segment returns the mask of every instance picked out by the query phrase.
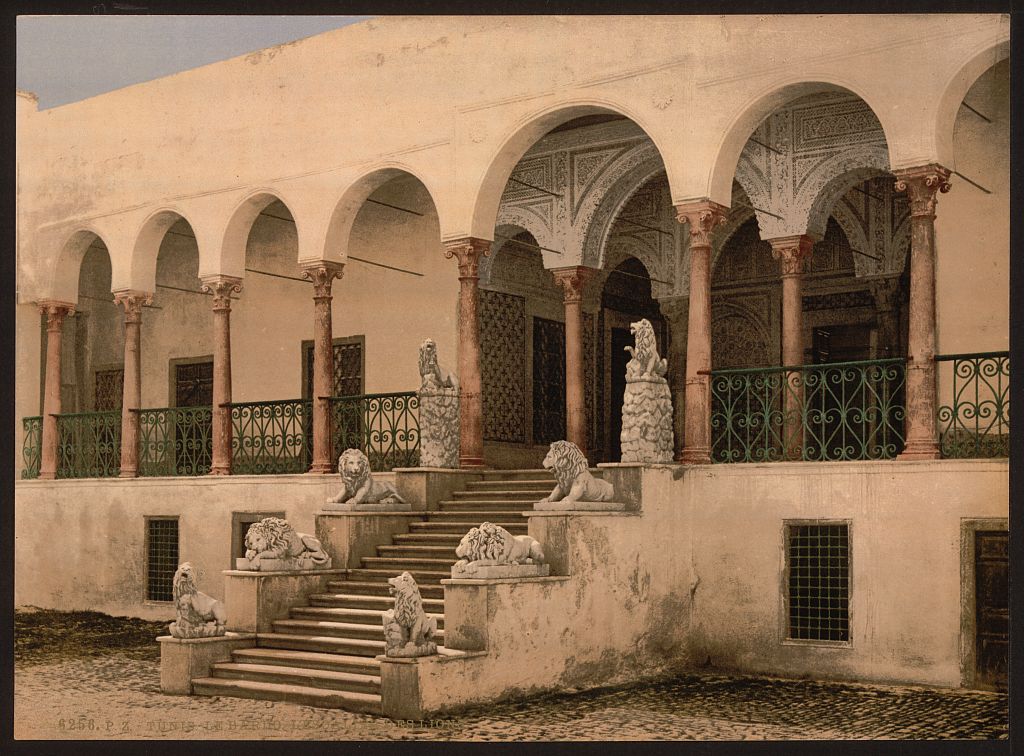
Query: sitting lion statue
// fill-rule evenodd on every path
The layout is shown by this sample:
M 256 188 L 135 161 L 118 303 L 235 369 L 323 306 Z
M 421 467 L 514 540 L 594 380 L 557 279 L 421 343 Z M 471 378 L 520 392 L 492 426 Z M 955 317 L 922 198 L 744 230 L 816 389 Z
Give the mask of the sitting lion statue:
M 393 484 L 373 479 L 368 458 L 360 449 L 349 448 L 345 450 L 338 458 L 338 470 L 344 487 L 337 495 L 328 499 L 328 503 L 342 503 L 354 506 L 362 503 L 388 502 L 405 503 L 404 499 L 398 494 Z
M 396 577 L 388 579 L 389 594 L 394 597 L 394 608 L 383 613 L 382 617 L 385 639 L 385 655 L 391 657 L 413 657 L 433 654 L 437 653 L 437 645 L 433 638 L 437 631 L 437 623 L 435 618 L 427 616 L 423 608 L 421 595 L 417 584 L 408 571 Z
M 544 555 L 540 543 L 529 535 L 514 536 L 501 526 L 486 521 L 478 527 L 472 528 L 462 539 L 455 553 L 461 560 L 454 565 L 453 572 L 474 572 L 476 567 L 518 564 L 544 564 Z
M 227 615 L 224 603 L 198 590 L 196 583 L 194 569 L 190 562 L 183 562 L 177 569 L 173 576 L 172 593 L 176 611 L 176 621 L 169 624 L 170 635 L 176 638 L 187 639 L 221 636 L 225 635 Z
M 421 344 L 419 354 L 419 370 L 421 377 L 421 390 L 458 389 L 457 379 L 439 364 L 436 345 L 432 339 L 428 338 Z
M 260 570 L 260 559 L 307 559 L 318 565 L 327 564 L 329 558 L 318 539 L 310 535 L 299 533 L 284 519 L 273 517 L 267 517 L 250 526 L 245 537 L 246 557 L 252 570 Z
M 577 446 L 572 442 L 561 440 L 552 443 L 547 454 L 542 463 L 544 468 L 553 470 L 557 483 L 553 491 L 540 502 L 611 501 L 615 491 L 610 483 L 596 478 L 591 474 L 585 457 Z
M 651 323 L 646 318 L 630 324 L 630 332 L 635 338 L 635 347 L 626 346 L 625 350 L 630 353 L 631 359 L 627 366 L 627 378 L 640 378 L 649 379 L 657 377 L 664 377 L 667 371 L 667 359 L 659 357 L 654 331 Z

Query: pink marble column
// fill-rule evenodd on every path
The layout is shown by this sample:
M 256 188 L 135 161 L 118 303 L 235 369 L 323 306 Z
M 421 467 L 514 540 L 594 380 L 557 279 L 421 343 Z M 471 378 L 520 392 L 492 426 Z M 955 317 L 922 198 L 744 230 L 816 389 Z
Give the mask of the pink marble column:
M 478 268 L 480 256 L 489 256 L 490 241 L 470 237 L 446 243 L 445 257 L 458 259 L 460 290 L 458 309 L 458 353 L 460 392 L 460 468 L 483 467 L 483 431 L 478 308 Z
M 710 415 L 711 324 L 711 303 L 710 299 L 712 232 L 726 220 L 727 208 L 707 199 L 675 206 L 679 222 L 689 224 L 690 272 L 690 285 L 687 333 L 684 442 L 678 461 L 687 464 L 701 464 L 710 463 L 711 440 Z
M 231 294 L 240 292 L 242 287 L 241 279 L 231 276 L 217 275 L 203 278 L 202 291 L 213 294 L 214 334 L 214 356 L 212 398 L 213 403 L 212 456 L 211 475 L 227 475 L 231 473 L 232 454 L 231 445 L 231 409 L 225 405 L 231 403 L 231 397 L 230 300 Z
M 768 240 L 772 248 L 772 257 L 780 262 L 782 282 L 782 365 L 787 366 L 804 365 L 803 323 L 802 312 L 802 280 L 813 249 L 814 239 L 806 235 L 798 235 Z M 785 425 L 783 434 L 787 459 L 801 459 L 803 444 L 803 382 L 797 370 L 787 376 L 788 386 L 784 399 Z
M 114 293 L 114 301 L 124 307 L 125 316 L 124 365 L 121 433 L 121 452 L 120 477 L 127 478 L 136 477 L 138 473 L 140 416 L 138 411 L 141 407 L 141 366 L 140 362 L 141 342 L 141 312 L 143 305 L 152 303 L 153 293 L 135 291 L 122 291 Z
M 334 278 L 341 278 L 344 267 L 342 263 L 323 261 L 304 267 L 303 276 L 314 283 L 314 342 L 312 415 L 313 437 L 313 460 L 309 472 L 313 474 L 328 474 L 334 471 L 334 466 L 330 421 L 330 402 L 325 398 L 333 394 L 332 303 L 331 289 Z
M 552 269 L 556 283 L 563 289 L 565 313 L 566 400 L 566 440 L 571 441 L 586 455 L 588 448 L 587 419 L 586 415 L 582 317 L 582 302 L 585 286 L 594 273 L 593 269 L 582 266 Z
M 64 319 L 74 311 L 74 304 L 50 300 L 38 301 L 41 312 L 46 318 L 47 325 L 46 370 L 45 375 L 41 443 L 40 479 L 52 479 L 56 478 L 58 438 L 57 416 L 61 411 L 61 352 L 62 330 Z
M 905 447 L 899 459 L 936 459 L 940 456 L 936 425 L 936 372 L 935 363 L 936 337 L 934 224 L 937 193 L 949 191 L 949 171 L 936 163 L 926 166 L 895 171 L 897 191 L 906 191 L 909 196 L 911 211 L 910 293 L 906 383 L 907 409 Z

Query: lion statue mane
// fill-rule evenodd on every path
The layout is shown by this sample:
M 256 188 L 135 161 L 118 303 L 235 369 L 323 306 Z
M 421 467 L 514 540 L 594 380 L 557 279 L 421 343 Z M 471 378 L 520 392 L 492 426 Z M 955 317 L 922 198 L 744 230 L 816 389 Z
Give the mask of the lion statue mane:
M 299 533 L 285 520 L 277 517 L 268 517 L 250 525 L 245 537 L 246 556 L 251 568 L 258 570 L 261 559 L 290 559 L 307 558 L 317 565 L 328 563 L 329 558 L 318 539 L 310 535 Z
M 394 597 L 394 608 L 383 613 L 382 617 L 385 639 L 385 655 L 391 657 L 408 657 L 429 655 L 437 652 L 437 645 L 433 639 L 437 631 L 437 623 L 435 618 L 426 615 L 418 585 L 408 571 L 388 580 L 390 595 Z
M 590 472 L 586 458 L 575 444 L 564 439 L 552 443 L 547 454 L 542 463 L 544 468 L 552 470 L 556 480 L 556 486 L 542 502 L 611 501 L 615 493 L 610 483 L 596 478 Z
M 478 527 L 472 528 L 462 539 L 455 553 L 461 560 L 454 566 L 456 572 L 473 572 L 475 567 L 520 564 L 544 564 L 544 554 L 540 544 L 537 540 L 527 535 L 513 536 L 510 532 L 498 525 L 486 521 Z
M 428 338 L 422 342 L 419 352 L 419 372 L 421 376 L 421 390 L 458 389 L 457 379 L 440 365 L 438 360 L 436 344 L 432 339 Z
M 404 499 L 398 494 L 393 484 L 374 479 L 371 473 L 369 461 L 366 455 L 359 449 L 350 448 L 345 450 L 338 458 L 338 471 L 343 483 L 343 489 L 335 496 L 328 499 L 328 503 L 343 503 L 353 505 L 386 501 L 405 503 Z
M 176 638 L 185 639 L 223 636 L 226 631 L 227 614 L 224 603 L 198 590 L 193 565 L 189 562 L 183 562 L 174 573 L 172 584 L 172 594 L 176 611 L 176 620 L 169 625 L 170 635 Z
M 664 377 L 667 371 L 667 359 L 659 357 L 653 326 L 646 318 L 630 324 L 630 331 L 635 339 L 635 348 L 627 345 L 624 349 L 631 354 L 631 359 L 627 366 L 627 378 L 641 378 L 648 379 L 658 377 Z

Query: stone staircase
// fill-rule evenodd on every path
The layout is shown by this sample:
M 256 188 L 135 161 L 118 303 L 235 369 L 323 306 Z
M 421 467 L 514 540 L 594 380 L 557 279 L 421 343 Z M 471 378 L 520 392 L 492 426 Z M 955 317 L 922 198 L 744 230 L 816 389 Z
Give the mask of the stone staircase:
M 426 612 L 438 619 L 437 645 L 443 646 L 444 596 L 440 580 L 450 577 L 450 567 L 457 559 L 454 551 L 464 533 L 486 520 L 497 523 L 515 535 L 527 533 L 527 520 L 521 513 L 532 510 L 532 504 L 550 493 L 555 478 L 546 470 L 496 470 L 483 473 L 483 480 L 468 483 L 467 488 L 438 503 L 438 510 L 424 513 L 420 521 L 411 521 L 408 533 L 393 536 L 391 543 L 377 546 L 377 556 L 363 558 L 361 567 L 347 571 L 346 579 L 328 582 L 326 592 L 307 596 L 308 605 L 292 607 L 289 618 L 273 622 L 274 632 L 257 634 L 257 647 L 232 651 L 232 661 L 212 664 L 210 677 L 193 679 L 193 694 L 253 698 L 381 714 L 380 664 L 374 657 L 384 653 L 382 614 L 393 605 L 386 580 L 408 570 L 419 585 Z

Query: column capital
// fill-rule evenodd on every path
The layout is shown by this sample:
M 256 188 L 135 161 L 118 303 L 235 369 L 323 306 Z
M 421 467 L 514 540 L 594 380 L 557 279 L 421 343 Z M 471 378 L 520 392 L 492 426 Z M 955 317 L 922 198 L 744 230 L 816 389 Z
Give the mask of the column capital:
M 556 283 L 562 289 L 565 304 L 582 302 L 584 291 L 587 283 L 594 277 L 596 270 L 585 266 L 573 266 L 562 268 L 550 269 Z
M 690 225 L 690 247 L 711 247 L 711 233 L 725 222 L 730 209 L 706 199 L 697 201 L 683 203 L 675 206 L 678 222 Z
M 342 278 L 344 267 L 343 262 L 322 260 L 317 262 L 303 263 L 302 268 L 302 276 L 313 283 L 314 289 L 314 298 L 330 297 L 333 279 Z
M 458 262 L 460 278 L 478 278 L 478 267 L 480 257 L 489 257 L 491 245 L 490 241 L 472 237 L 467 237 L 462 239 L 448 241 L 444 243 L 445 249 L 445 257 L 449 259 L 456 257 Z
M 807 234 L 793 236 L 779 237 L 767 240 L 771 246 L 773 259 L 780 261 L 783 276 L 799 275 L 805 272 L 807 263 L 811 256 L 815 239 Z
M 926 216 L 934 217 L 938 192 L 945 193 L 949 191 L 951 187 L 949 180 L 950 170 L 938 164 L 933 163 L 925 166 L 895 170 L 892 174 L 896 176 L 895 187 L 896 192 L 907 192 L 910 200 L 911 215 L 915 217 Z
M 56 300 L 40 300 L 36 303 L 39 308 L 42 315 L 47 318 L 47 331 L 60 330 L 65 317 L 71 314 L 75 311 L 75 305 L 64 301 Z
M 202 282 L 201 291 L 213 295 L 213 307 L 214 311 L 230 310 L 230 298 L 232 293 L 239 293 L 242 288 L 242 279 L 237 277 L 217 274 L 200 278 Z
M 126 323 L 135 323 L 140 322 L 141 316 L 141 310 L 144 305 L 151 305 L 154 294 L 149 292 L 134 290 L 119 290 L 114 293 L 114 302 L 124 307 Z

